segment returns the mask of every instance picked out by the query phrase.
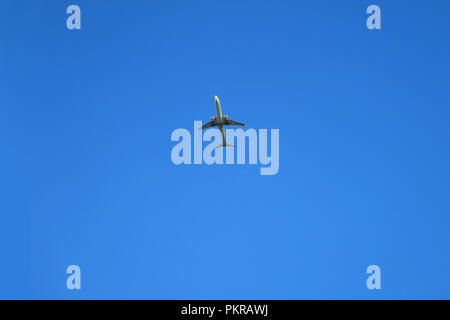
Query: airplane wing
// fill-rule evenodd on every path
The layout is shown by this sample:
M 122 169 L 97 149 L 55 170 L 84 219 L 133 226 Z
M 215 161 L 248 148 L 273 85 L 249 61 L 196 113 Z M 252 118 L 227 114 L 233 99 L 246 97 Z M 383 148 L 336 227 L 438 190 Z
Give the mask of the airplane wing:
M 245 124 L 229 119 L 224 119 L 224 124 L 227 125 L 245 126 Z
M 212 127 L 215 125 L 214 122 L 215 121 L 211 121 L 207 123 L 206 124 L 199 128 L 199 130 L 201 130 Z

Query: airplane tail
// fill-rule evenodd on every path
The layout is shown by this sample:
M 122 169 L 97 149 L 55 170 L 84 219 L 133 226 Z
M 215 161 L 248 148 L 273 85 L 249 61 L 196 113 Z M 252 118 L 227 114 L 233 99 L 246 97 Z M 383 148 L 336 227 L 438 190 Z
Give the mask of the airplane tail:
M 225 147 L 229 146 L 230 147 L 234 147 L 234 145 L 226 143 L 225 141 L 224 143 L 223 143 L 216 147 L 216 149 L 221 147 Z

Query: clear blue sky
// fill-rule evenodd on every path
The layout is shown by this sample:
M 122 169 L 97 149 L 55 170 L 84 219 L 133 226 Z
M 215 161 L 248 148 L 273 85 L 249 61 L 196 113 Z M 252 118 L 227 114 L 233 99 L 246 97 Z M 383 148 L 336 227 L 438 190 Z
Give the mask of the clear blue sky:
M 450 97 L 449 1 L 443 1 L 166 1 L 7 1 L 2 2 L 0 17 L 0 136 L 2 148 L 0 298 L 116 299 L 331 299 L 450 298 L 450 169 Z M 178 127 L 192 130 L 193 120 L 207 121 L 214 112 L 214 95 L 219 95 L 224 113 L 255 128 L 280 128 L 280 171 L 274 176 L 260 176 L 258 165 L 175 166 L 171 161 L 171 132 Z M 66 27 L 66 7 L 72 3 L 81 6 L 82 30 L 69 32 Z M 366 7 L 377 3 L 382 9 L 382 30 L 371 31 L 366 28 Z M 78 264 L 82 271 L 82 291 L 66 290 L 66 266 Z M 365 269 L 373 263 L 382 267 L 381 291 L 367 290 Z

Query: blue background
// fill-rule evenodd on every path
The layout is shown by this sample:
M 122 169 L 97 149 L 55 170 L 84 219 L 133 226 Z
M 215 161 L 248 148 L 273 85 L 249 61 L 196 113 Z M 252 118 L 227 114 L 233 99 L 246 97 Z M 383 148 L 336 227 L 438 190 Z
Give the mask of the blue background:
M 67 299 L 336 299 L 450 298 L 449 214 L 450 210 L 449 94 L 450 84 L 449 1 L 442 1 L 170 1 L 7 1 L 3 1 L 0 13 L 0 122 L 2 153 L 1 273 L 0 298 Z M 260 176 L 258 165 L 174 165 L 171 161 L 171 132 L 178 127 L 192 130 L 194 120 L 208 121 L 214 110 L 214 95 L 220 96 L 223 112 L 253 128 L 280 128 L 280 171 L 275 176 Z M 66 268 L 73 263 L 82 267 L 82 290 L 66 290 Z M 366 29 L 366 7 L 377 3 L 382 9 L 382 30 Z M 72 3 L 81 6 L 82 30 L 66 29 L 66 7 Z M 366 289 L 366 267 L 372 264 L 381 266 L 381 291 Z

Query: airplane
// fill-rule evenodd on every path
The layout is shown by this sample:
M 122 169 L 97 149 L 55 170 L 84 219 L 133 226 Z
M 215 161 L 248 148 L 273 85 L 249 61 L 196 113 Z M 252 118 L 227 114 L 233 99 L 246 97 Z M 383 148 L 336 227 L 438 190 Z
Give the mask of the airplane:
M 227 114 L 223 118 L 222 115 L 221 108 L 219 100 L 217 96 L 215 96 L 215 105 L 216 109 L 217 117 L 211 116 L 211 121 L 199 128 L 199 130 L 201 130 L 212 127 L 218 127 L 221 133 L 223 141 L 221 145 L 220 145 L 215 148 L 230 146 L 230 147 L 234 147 L 234 145 L 230 144 L 227 143 L 225 139 L 224 126 L 226 125 L 230 125 L 245 126 L 245 124 L 229 119 Z

